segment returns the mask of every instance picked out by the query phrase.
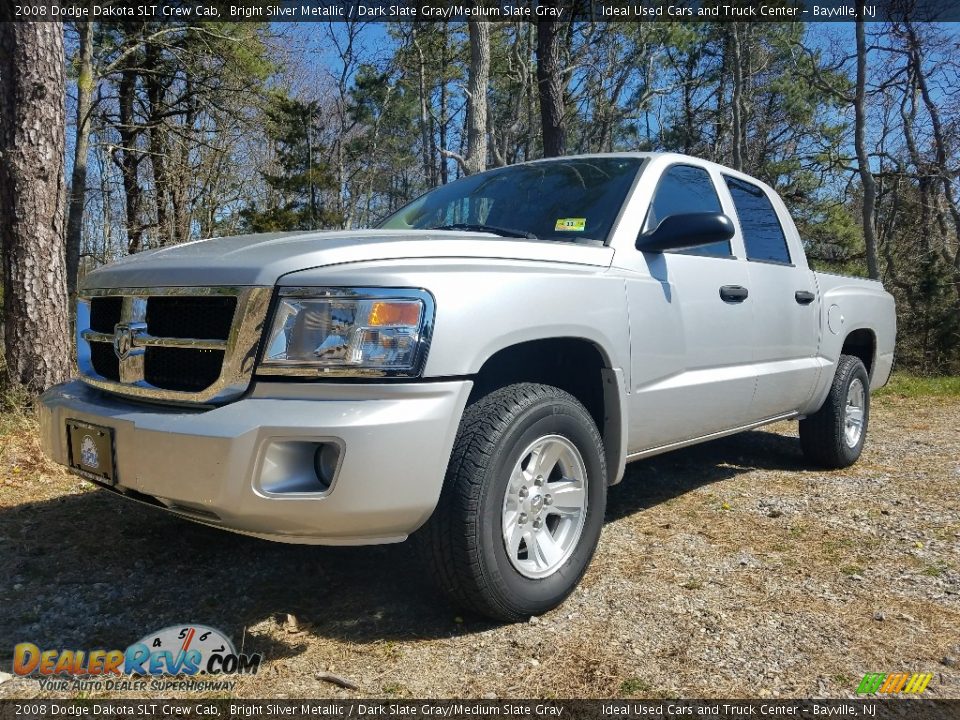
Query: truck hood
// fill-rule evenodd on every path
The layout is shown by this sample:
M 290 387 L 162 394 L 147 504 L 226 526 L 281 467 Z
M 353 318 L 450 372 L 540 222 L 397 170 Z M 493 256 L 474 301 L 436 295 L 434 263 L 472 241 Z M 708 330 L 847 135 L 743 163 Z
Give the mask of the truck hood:
M 546 241 L 507 239 L 487 233 L 409 230 L 358 230 L 350 231 L 279 233 L 226 237 L 197 241 L 132 255 L 89 273 L 82 284 L 85 289 L 102 288 L 238 286 L 273 286 L 284 274 L 313 268 L 350 263 L 405 259 L 462 258 L 481 260 L 519 260 L 610 267 L 614 250 L 605 246 Z

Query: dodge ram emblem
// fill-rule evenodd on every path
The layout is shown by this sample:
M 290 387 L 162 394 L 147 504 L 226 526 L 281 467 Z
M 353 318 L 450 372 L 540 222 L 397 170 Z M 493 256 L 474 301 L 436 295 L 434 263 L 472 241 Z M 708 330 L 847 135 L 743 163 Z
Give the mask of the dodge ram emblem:
M 133 330 L 129 325 L 121 323 L 116 325 L 114 335 L 113 346 L 115 354 L 119 360 L 123 361 L 128 358 L 133 348 Z

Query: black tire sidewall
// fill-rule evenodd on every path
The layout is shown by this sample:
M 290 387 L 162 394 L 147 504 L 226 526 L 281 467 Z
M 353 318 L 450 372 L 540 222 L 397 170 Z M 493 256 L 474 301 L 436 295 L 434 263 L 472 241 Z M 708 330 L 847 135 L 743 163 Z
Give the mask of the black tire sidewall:
M 840 385 L 840 392 L 837 397 L 833 399 L 837 423 L 835 435 L 838 452 L 848 465 L 854 463 L 861 455 L 866 439 L 869 424 L 870 410 L 870 387 L 869 378 L 863 363 L 857 360 L 848 364 L 843 381 Z M 861 381 L 864 393 L 864 414 L 860 437 L 857 444 L 851 447 L 847 444 L 845 434 L 846 410 L 846 402 L 850 387 L 856 378 Z
M 556 606 L 573 591 L 585 572 L 596 547 L 602 527 L 606 496 L 606 471 L 596 431 L 590 418 L 583 408 L 559 398 L 539 403 L 518 414 L 501 437 L 498 450 L 486 470 L 478 523 L 480 558 L 495 594 L 501 604 L 520 615 L 539 614 Z M 509 477 L 521 452 L 538 438 L 553 434 L 563 436 L 574 444 L 582 457 L 587 473 L 587 514 L 576 548 L 561 568 L 546 578 L 532 579 L 521 575 L 510 562 L 502 539 L 502 505 Z

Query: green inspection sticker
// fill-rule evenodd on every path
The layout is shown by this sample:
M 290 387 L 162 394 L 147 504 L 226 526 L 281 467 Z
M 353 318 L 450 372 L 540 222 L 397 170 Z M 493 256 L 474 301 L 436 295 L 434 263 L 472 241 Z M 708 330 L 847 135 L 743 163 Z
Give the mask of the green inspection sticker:
M 561 218 L 556 221 L 555 231 L 560 232 L 582 232 L 585 230 L 586 222 L 586 218 Z

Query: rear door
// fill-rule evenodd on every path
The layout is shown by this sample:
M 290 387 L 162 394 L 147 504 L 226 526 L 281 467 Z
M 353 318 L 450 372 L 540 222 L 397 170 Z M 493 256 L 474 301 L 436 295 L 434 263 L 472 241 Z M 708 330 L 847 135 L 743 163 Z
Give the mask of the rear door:
M 757 384 L 750 412 L 751 420 L 758 421 L 798 410 L 811 397 L 820 369 L 816 356 L 819 340 L 819 299 L 813 274 L 808 268 L 795 228 L 786 208 L 772 191 L 742 178 L 724 174 L 723 180 L 735 210 L 747 260 L 750 298 L 752 302 L 754 332 L 752 341 Z
M 631 340 L 630 453 L 636 453 L 740 426 L 747 421 L 755 384 L 752 352 L 753 296 L 740 291 L 748 286 L 748 269 L 740 248 L 725 242 L 712 245 L 662 253 L 645 253 L 632 249 L 616 260 L 635 270 L 626 274 L 626 291 L 630 316 Z M 677 162 L 665 168 L 659 178 L 641 230 L 653 228 L 668 215 L 704 212 L 733 212 L 717 191 L 720 175 L 707 167 Z

